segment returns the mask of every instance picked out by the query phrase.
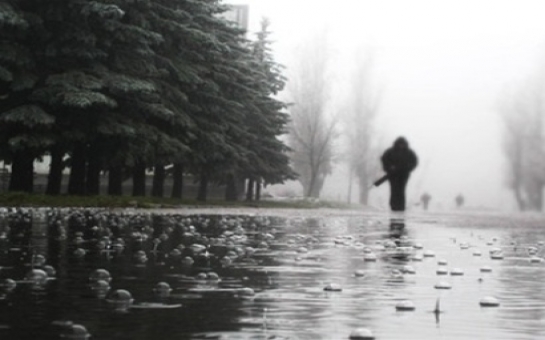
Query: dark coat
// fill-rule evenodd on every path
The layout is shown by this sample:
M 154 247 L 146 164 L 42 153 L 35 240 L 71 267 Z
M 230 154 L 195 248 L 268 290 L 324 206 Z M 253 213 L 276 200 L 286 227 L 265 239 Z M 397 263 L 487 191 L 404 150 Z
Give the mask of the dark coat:
M 407 175 L 417 167 L 418 159 L 414 151 L 410 149 L 407 141 L 404 137 L 400 137 L 394 141 L 394 145 L 385 151 L 381 158 L 382 165 L 384 170 L 389 176 L 396 175 Z

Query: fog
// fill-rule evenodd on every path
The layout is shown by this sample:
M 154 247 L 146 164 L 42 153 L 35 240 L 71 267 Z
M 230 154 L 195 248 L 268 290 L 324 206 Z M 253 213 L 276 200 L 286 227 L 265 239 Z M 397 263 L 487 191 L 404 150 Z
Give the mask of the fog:
M 414 202 L 425 190 L 432 195 L 431 208 L 450 209 L 458 192 L 464 195 L 469 206 L 511 210 L 514 206 L 512 195 L 506 190 L 502 149 L 501 122 L 498 116 L 498 102 L 503 89 L 522 81 L 543 64 L 545 40 L 545 3 L 541 1 L 504 1 L 492 0 L 466 1 L 346 0 L 328 1 L 306 0 L 239 0 L 226 3 L 250 5 L 250 32 L 257 30 L 260 19 L 265 16 L 271 20 L 276 60 L 285 65 L 289 71 L 294 53 L 300 43 L 314 31 L 327 27 L 333 51 L 337 58 L 335 84 L 342 88 L 343 75 L 350 70 L 345 62 L 359 49 L 363 49 L 373 56 L 373 80 L 382 95 L 376 126 L 385 149 L 399 135 L 405 136 L 419 157 L 420 163 L 410 179 L 407 196 Z M 335 198 L 346 197 L 346 172 L 340 165 L 324 188 L 323 195 Z M 376 205 L 385 207 L 389 188 L 385 185 L 373 191 L 369 200 Z

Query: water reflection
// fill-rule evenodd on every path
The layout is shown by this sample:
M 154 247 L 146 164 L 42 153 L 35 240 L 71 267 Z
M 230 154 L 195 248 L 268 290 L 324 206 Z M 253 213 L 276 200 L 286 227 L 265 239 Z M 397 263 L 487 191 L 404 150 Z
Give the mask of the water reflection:
M 346 339 L 354 328 L 370 328 L 379 339 L 536 339 L 544 337 L 545 302 L 544 296 L 545 263 L 529 260 L 543 255 L 545 233 L 535 219 L 489 216 L 408 216 L 366 215 L 270 218 L 261 216 L 193 216 L 131 212 L 117 213 L 101 210 L 12 209 L 0 211 L 0 337 L 8 339 L 58 339 L 60 335 L 86 331 L 97 339 Z M 134 300 L 131 307 L 120 309 L 114 301 L 120 290 L 126 290 Z M 495 296 L 502 302 L 499 308 L 481 308 L 478 301 L 484 296 Z M 395 308 L 401 301 L 411 301 L 416 308 L 412 311 L 401 311 Z M 500 248 L 505 256 L 503 260 L 491 260 L 489 251 Z M 448 270 L 446 275 L 436 275 L 440 260 Z M 453 287 L 448 290 L 433 288 L 441 280 Z M 365 261 L 365 254 L 376 254 L 376 261 Z M 337 291 L 323 290 L 328 285 L 335 285 Z M 464 275 L 452 275 L 458 267 Z M 480 272 L 486 265 L 492 272 Z M 169 292 L 158 292 L 162 286 Z

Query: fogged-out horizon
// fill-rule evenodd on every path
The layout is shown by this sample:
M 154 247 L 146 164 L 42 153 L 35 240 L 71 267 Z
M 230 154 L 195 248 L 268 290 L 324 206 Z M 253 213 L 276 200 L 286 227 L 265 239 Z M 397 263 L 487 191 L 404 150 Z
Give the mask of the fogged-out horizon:
M 544 57 L 545 23 L 540 16 L 545 6 L 541 1 L 440 1 L 336 1 L 233 0 L 227 2 L 250 4 L 250 31 L 254 30 L 263 16 L 270 18 L 275 57 L 286 66 L 288 75 L 294 69 L 298 48 L 318 30 L 326 32 L 331 49 L 333 94 L 331 111 L 341 110 L 343 98 L 335 90 L 342 89 L 357 62 L 355 52 L 363 50 L 362 62 L 372 55 L 372 83 L 382 95 L 376 120 L 376 142 L 384 149 L 399 135 L 406 136 L 419 157 L 420 164 L 413 174 L 408 187 L 408 197 L 416 204 L 423 191 L 432 195 L 431 208 L 446 209 L 454 207 L 454 197 L 460 193 L 464 195 L 468 206 L 510 210 L 516 207 L 513 195 L 507 187 L 509 178 L 503 148 L 503 123 L 500 118 L 499 107 L 509 88 L 520 86 L 540 71 Z M 327 179 L 321 196 L 346 199 L 348 190 L 347 172 L 342 162 L 337 162 L 333 174 Z M 388 190 L 385 186 L 371 191 L 369 200 L 372 205 L 386 206 Z

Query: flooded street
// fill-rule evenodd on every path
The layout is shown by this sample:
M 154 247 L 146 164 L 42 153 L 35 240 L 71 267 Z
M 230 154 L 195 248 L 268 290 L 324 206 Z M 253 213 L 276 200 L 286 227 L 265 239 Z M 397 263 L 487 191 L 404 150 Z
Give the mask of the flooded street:
M 222 212 L 211 210 L 155 213 L 138 211 L 72 210 L 39 210 L 3 211 L 0 229 L 0 339 L 7 339 L 246 339 L 348 339 L 358 332 L 369 332 L 376 339 L 545 339 L 545 265 L 544 261 L 545 219 L 536 215 L 513 216 L 475 213 L 441 214 L 408 213 L 404 216 L 365 212 L 280 212 L 276 211 Z

